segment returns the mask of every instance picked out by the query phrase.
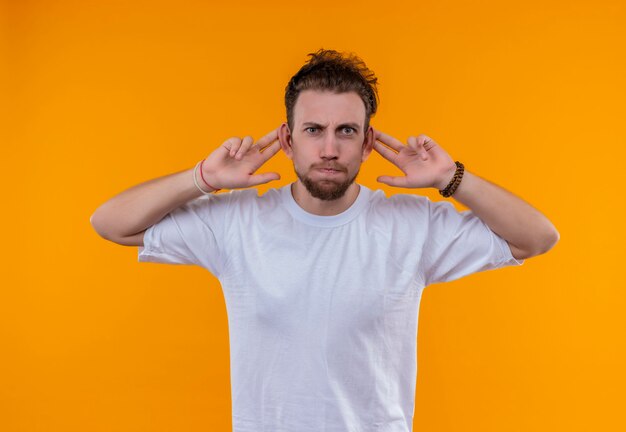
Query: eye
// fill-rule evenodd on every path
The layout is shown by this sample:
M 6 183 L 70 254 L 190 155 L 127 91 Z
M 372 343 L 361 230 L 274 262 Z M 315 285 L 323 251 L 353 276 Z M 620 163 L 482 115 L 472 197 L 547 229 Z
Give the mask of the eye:
M 354 128 L 350 127 L 345 127 L 341 130 L 343 130 L 344 134 L 349 135 L 351 135 L 355 133 L 356 132 Z
M 308 127 L 304 130 L 310 133 L 314 133 L 316 132 L 318 128 L 314 127 Z

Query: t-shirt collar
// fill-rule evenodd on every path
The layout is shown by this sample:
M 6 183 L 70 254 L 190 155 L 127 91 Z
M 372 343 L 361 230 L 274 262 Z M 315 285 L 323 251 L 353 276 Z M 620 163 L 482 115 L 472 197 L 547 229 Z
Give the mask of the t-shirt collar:
M 293 196 L 291 190 L 291 184 L 281 187 L 281 195 L 282 201 L 291 215 L 296 219 L 306 224 L 321 227 L 336 227 L 344 224 L 355 218 L 365 207 L 369 200 L 371 190 L 362 185 L 359 185 L 359 193 L 356 199 L 351 206 L 341 213 L 336 215 L 326 216 L 316 215 L 308 212 L 298 205 Z

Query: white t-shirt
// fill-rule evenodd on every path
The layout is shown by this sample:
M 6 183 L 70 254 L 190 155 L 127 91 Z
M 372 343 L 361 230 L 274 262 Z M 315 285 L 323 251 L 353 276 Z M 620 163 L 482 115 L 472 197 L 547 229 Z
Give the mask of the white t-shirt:
M 472 273 L 522 263 L 513 257 L 507 243 L 470 211 L 458 212 L 449 201 L 434 202 L 423 196 L 398 194 L 387 198 L 384 193 L 361 186 L 357 200 L 345 212 L 332 216 L 318 216 L 305 212 L 293 199 L 289 185 L 260 195 L 253 188 L 198 198 L 179 208 L 146 231 L 138 261 L 200 265 L 220 279 L 227 309 L 230 343 L 233 431 L 238 432 L 409 432 L 412 428 L 417 367 L 417 325 L 421 293 L 428 284 L 453 280 Z

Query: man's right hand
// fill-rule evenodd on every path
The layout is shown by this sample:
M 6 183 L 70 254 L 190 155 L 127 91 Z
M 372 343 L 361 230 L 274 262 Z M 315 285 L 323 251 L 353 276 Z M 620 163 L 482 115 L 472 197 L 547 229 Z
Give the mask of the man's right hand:
M 253 174 L 280 150 L 280 144 L 277 139 L 278 135 L 278 127 L 260 139 L 254 145 L 252 137 L 246 136 L 242 139 L 235 137 L 230 138 L 208 156 L 202 165 L 202 175 L 207 184 L 217 189 L 234 189 L 254 186 L 280 179 L 280 175 L 274 172 L 259 174 Z
M 142 246 L 145 231 L 169 213 L 189 201 L 199 197 L 200 193 L 190 177 L 196 171 L 192 168 L 144 182 L 120 193 L 107 201 L 98 208 L 91 217 L 91 222 L 96 232 L 104 238 L 123 245 Z M 276 129 L 262 138 L 254 145 L 251 137 L 229 139 L 207 157 L 203 164 L 204 179 L 212 186 L 219 189 L 231 189 L 248 187 L 269 182 L 281 178 L 277 173 L 254 174 L 263 164 L 277 153 L 280 148 Z M 198 184 L 203 181 L 196 172 Z

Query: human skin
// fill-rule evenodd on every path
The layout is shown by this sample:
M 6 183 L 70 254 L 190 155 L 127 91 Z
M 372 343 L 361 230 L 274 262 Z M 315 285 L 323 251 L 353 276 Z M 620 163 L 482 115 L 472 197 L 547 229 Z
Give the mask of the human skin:
M 478 176 L 465 169 L 462 180 L 454 193 L 453 198 L 465 205 L 497 234 L 508 242 L 513 257 L 521 260 L 547 252 L 558 242 L 560 235 L 554 226 L 543 214 L 519 197 L 501 187 Z M 456 170 L 456 165 L 451 157 L 430 137 L 423 135 L 409 137 L 407 145 L 380 131 L 375 131 L 376 142 L 373 148 L 403 172 L 405 176 L 379 176 L 378 181 L 395 187 L 414 188 L 434 187 L 440 190 L 446 187 Z
M 281 125 L 279 131 L 279 141 L 284 152 L 292 160 L 295 170 L 302 176 L 306 176 L 322 187 L 344 182 L 356 176 L 362 163 L 366 161 L 373 148 L 374 132 L 371 126 L 364 130 L 365 118 L 365 106 L 356 92 L 336 93 L 328 91 L 305 90 L 300 94 L 294 107 L 293 132 L 285 122 Z M 359 185 L 354 183 L 349 186 L 344 196 L 334 200 L 324 200 L 311 195 L 299 178 L 292 187 L 292 193 L 296 202 L 305 210 L 316 215 L 332 215 L 344 212 L 356 199 L 359 192 Z
M 220 189 L 234 189 L 254 186 L 280 179 L 279 173 L 256 174 L 263 164 L 275 155 L 281 148 L 292 161 L 297 172 L 309 178 L 325 189 L 354 176 L 374 149 L 406 175 L 395 177 L 381 175 L 377 181 L 395 187 L 444 189 L 454 174 L 456 167 L 452 158 L 433 140 L 425 135 L 409 137 L 406 145 L 395 138 L 370 126 L 365 131 L 365 106 L 356 93 L 336 93 L 325 91 L 306 90 L 300 94 L 294 108 L 294 123 L 293 132 L 285 122 L 256 142 L 250 136 L 230 138 L 208 156 L 202 166 L 202 175 L 196 174 L 197 183 Z M 546 252 L 559 240 L 558 231 L 544 215 L 520 198 L 500 187 L 465 170 L 464 177 L 452 198 L 466 205 L 495 232 L 507 241 L 515 258 L 524 259 Z M 193 168 L 140 184 L 117 195 L 97 209 L 91 220 L 96 231 L 105 238 L 120 244 L 142 246 L 144 230 L 156 223 L 168 213 L 188 201 L 202 195 L 193 182 Z M 350 185 L 343 196 L 333 200 L 324 200 L 311 195 L 299 179 L 291 186 L 295 201 L 305 210 L 316 215 L 334 215 L 343 212 L 356 200 L 360 187 L 356 182 Z

